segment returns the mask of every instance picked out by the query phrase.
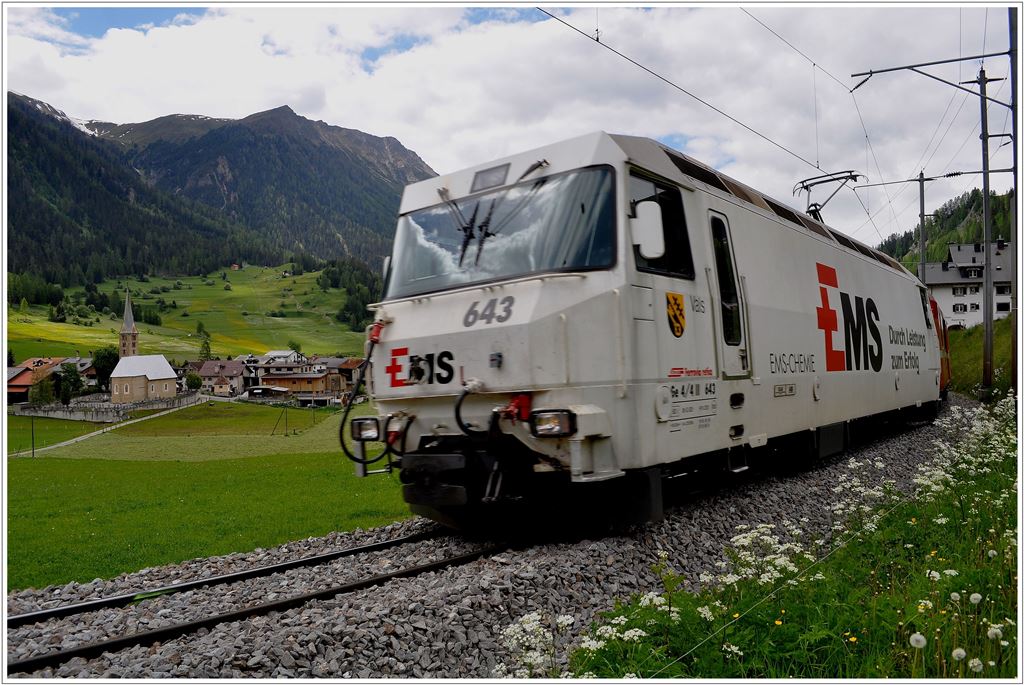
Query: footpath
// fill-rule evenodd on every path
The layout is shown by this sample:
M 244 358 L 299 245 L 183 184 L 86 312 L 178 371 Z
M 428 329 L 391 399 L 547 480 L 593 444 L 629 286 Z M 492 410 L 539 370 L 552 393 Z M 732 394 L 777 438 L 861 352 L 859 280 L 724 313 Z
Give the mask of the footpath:
M 37 447 L 34 451 L 36 454 L 76 443 L 123 427 L 132 424 L 163 416 L 187 408 L 196 406 L 209 399 L 228 399 L 224 398 L 203 397 L 201 401 L 196 403 L 179 406 L 139 418 L 133 419 L 108 426 L 102 429 L 89 433 L 58 443 L 41 447 Z M 18 456 L 31 455 L 33 451 L 29 449 L 9 454 L 8 456 Z

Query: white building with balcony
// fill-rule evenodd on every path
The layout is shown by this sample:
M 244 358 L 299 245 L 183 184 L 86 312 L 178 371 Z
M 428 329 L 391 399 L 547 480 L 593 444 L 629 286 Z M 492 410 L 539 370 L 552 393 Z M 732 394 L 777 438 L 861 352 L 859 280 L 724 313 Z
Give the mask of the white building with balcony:
M 984 249 L 983 243 L 965 244 L 950 243 L 945 261 L 937 263 L 925 263 L 925 282 L 932 292 L 950 328 L 968 328 L 983 323 Z M 1011 309 L 1011 270 L 1014 253 L 1010 242 L 1001 239 L 992 242 L 993 315 L 995 319 L 1007 317 Z

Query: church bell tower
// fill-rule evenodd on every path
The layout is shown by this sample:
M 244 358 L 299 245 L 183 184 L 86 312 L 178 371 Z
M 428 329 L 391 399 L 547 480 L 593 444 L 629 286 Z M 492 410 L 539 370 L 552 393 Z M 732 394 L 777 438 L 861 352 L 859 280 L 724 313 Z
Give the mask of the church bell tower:
M 125 308 L 122 327 L 120 333 L 119 357 L 137 356 L 137 348 L 137 343 L 138 331 L 134 321 L 133 313 L 130 300 L 130 291 L 126 291 L 125 304 Z

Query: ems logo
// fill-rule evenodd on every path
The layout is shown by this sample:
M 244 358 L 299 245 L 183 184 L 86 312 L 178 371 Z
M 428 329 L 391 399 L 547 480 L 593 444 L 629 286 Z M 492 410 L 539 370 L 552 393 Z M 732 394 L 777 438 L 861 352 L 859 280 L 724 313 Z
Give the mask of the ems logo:
M 671 292 L 666 292 L 666 310 L 668 322 L 673 335 L 677 338 L 681 337 L 685 330 L 686 319 L 685 318 L 685 299 L 683 295 Z

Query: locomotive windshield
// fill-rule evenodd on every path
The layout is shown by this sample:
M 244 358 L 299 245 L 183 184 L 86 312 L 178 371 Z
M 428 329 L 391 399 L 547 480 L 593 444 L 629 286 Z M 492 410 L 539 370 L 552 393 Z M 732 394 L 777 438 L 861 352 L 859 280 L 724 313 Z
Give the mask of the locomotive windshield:
M 545 272 L 609 268 L 614 264 L 614 181 L 612 168 L 600 166 L 545 177 L 409 213 L 399 218 L 386 298 L 391 299 L 479 283 Z

